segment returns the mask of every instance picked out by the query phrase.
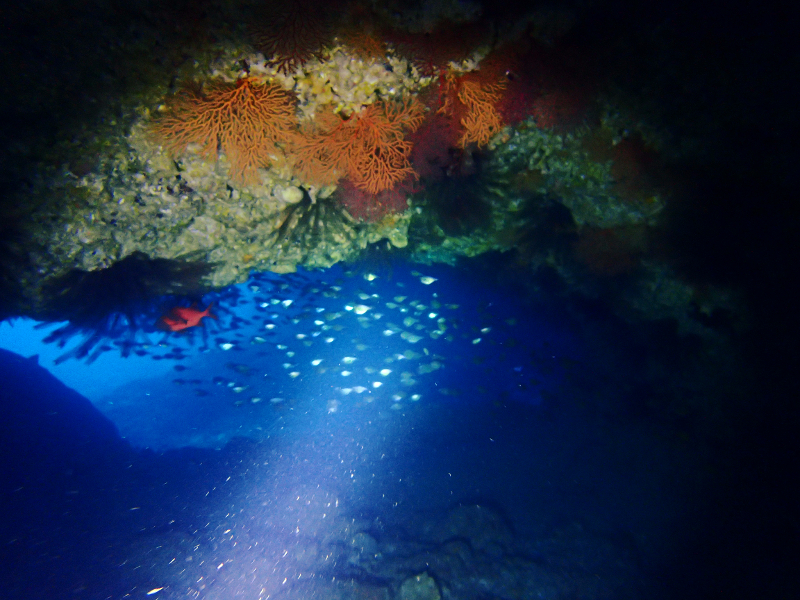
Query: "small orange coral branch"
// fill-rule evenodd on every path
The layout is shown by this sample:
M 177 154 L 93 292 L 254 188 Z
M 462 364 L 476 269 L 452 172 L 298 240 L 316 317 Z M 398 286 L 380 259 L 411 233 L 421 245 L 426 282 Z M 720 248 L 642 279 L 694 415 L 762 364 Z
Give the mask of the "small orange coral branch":
M 404 139 L 405 134 L 418 128 L 423 121 L 424 113 L 422 106 L 413 98 L 400 103 L 370 105 L 346 119 L 329 111 L 320 115 L 314 131 L 308 132 L 298 140 L 293 149 L 295 157 L 295 171 L 300 178 L 319 185 L 331 184 L 346 174 L 356 187 L 373 194 L 391 188 L 400 181 L 415 174 L 408 159 L 412 149 L 412 143 Z
M 230 163 L 231 178 L 242 183 L 257 182 L 257 168 L 268 164 L 279 151 L 278 144 L 288 142 L 296 135 L 295 102 L 291 95 L 275 85 L 265 84 L 253 78 L 245 78 L 233 84 L 221 83 L 212 84 L 202 93 L 186 89 L 167 102 L 167 112 L 153 123 L 152 132 L 169 151 L 175 154 L 184 153 L 190 144 L 198 144 L 202 155 L 208 159 L 217 158 L 220 151 L 224 152 Z
M 481 146 L 486 145 L 494 135 L 502 129 L 503 125 L 502 117 L 495 107 L 496 103 L 500 100 L 502 87 L 500 84 L 490 85 L 481 85 L 476 82 L 464 81 L 458 92 L 458 98 L 466 107 L 466 113 L 460 122 L 465 130 L 459 141 L 459 146 L 464 147 L 471 143 Z
M 439 114 L 457 118 L 460 116 L 460 123 L 463 130 L 458 142 L 459 146 L 463 148 L 473 143 L 480 147 L 486 145 L 494 135 L 500 131 L 504 125 L 502 117 L 496 107 L 501 98 L 505 86 L 503 82 L 486 83 L 479 78 L 479 72 L 467 74 L 457 78 L 453 73 L 448 74 L 441 85 Z

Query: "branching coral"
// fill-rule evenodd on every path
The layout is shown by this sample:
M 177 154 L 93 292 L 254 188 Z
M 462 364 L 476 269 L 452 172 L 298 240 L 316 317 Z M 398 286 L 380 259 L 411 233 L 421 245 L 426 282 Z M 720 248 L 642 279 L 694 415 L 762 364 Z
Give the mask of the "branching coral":
M 465 81 L 461 86 L 458 92 L 458 98 L 466 107 L 466 113 L 460 122 L 465 130 L 459 141 L 459 146 L 463 148 L 473 143 L 480 147 L 486 145 L 494 135 L 502 129 L 503 125 L 502 117 L 495 107 L 501 96 L 502 84 L 482 85 L 476 82 Z
M 208 159 L 216 158 L 220 151 L 224 152 L 231 166 L 231 179 L 243 183 L 257 182 L 257 168 L 271 162 L 279 151 L 279 144 L 288 142 L 296 134 L 295 101 L 291 95 L 277 86 L 265 84 L 254 78 L 245 78 L 233 84 L 221 83 L 210 84 L 203 92 L 186 89 L 168 101 L 165 114 L 156 120 L 152 127 L 153 134 L 171 152 L 178 154 L 184 153 L 190 144 L 198 144 L 202 155 Z
M 491 83 L 484 82 L 471 73 L 458 77 L 449 72 L 442 84 L 441 97 L 441 105 L 438 112 L 459 119 L 462 131 L 458 144 L 462 149 L 474 143 L 478 147 L 485 146 L 495 134 L 499 132 L 504 125 L 502 117 L 496 107 L 502 96 L 504 84 L 501 79 Z
M 295 173 L 306 182 L 322 185 L 333 183 L 347 175 L 356 187 L 373 194 L 389 189 L 402 180 L 414 174 L 409 159 L 413 144 L 405 139 L 405 134 L 417 129 L 422 122 L 424 114 L 422 106 L 414 99 L 408 99 L 402 102 L 373 104 L 346 118 L 330 111 L 320 114 L 313 129 L 300 136 L 293 148 L 295 159 Z

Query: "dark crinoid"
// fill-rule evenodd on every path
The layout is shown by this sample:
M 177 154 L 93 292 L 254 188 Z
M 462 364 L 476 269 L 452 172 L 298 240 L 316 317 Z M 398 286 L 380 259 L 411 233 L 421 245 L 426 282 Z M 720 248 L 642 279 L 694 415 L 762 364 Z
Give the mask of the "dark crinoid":
M 91 362 L 115 345 L 125 357 L 141 345 L 137 340 L 137 333 L 152 331 L 159 316 L 181 298 L 200 298 L 208 289 L 203 280 L 213 267 L 204 261 L 168 259 L 153 259 L 137 252 L 104 269 L 89 272 L 76 269 L 49 283 L 45 289 L 45 307 L 39 317 L 49 322 L 62 321 L 68 322 L 49 334 L 43 341 L 56 344 L 61 348 L 76 337 L 84 338 L 77 346 L 57 359 L 57 364 L 69 358 L 86 359 Z
M 275 233 L 273 245 L 282 254 L 294 254 L 299 262 L 305 261 L 313 254 L 327 254 L 334 248 L 350 244 L 357 236 L 360 226 L 335 198 L 321 198 L 313 199 L 304 188 L 303 197 L 299 202 L 286 206 L 280 218 L 280 224 Z
M 492 216 L 495 209 L 501 209 L 504 202 L 502 189 L 507 185 L 503 178 L 491 164 L 489 157 L 477 152 L 465 152 L 459 163 L 442 178 L 429 183 L 422 192 L 415 197 L 415 203 L 423 209 L 421 218 L 414 219 L 410 233 L 415 239 L 433 239 L 444 236 L 468 236 L 480 231 L 486 231 L 493 226 Z

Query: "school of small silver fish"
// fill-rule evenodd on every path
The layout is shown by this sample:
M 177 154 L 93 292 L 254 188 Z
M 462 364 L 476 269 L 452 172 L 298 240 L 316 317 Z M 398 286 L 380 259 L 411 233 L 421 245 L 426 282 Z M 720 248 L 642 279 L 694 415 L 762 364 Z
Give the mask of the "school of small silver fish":
M 226 373 L 210 379 L 217 392 L 230 393 L 235 406 L 293 407 L 299 398 L 317 397 L 330 415 L 350 407 L 379 403 L 383 407 L 400 412 L 431 395 L 458 396 L 463 392 L 457 385 L 440 385 L 439 379 L 453 358 L 464 359 L 463 352 L 452 353 L 450 343 L 461 349 L 496 344 L 493 325 L 472 315 L 466 320 L 460 316 L 460 304 L 434 285 L 438 279 L 412 270 L 410 279 L 393 281 L 371 273 L 359 276 L 350 272 L 333 283 L 301 275 L 284 276 L 257 275 L 248 282 L 247 290 L 229 310 L 236 316 L 226 324 L 224 317 L 208 351 L 230 354 L 232 360 L 225 362 Z M 192 386 L 195 395 L 202 396 L 212 393 L 200 386 L 208 379 L 173 379 L 176 384 Z M 487 358 L 476 354 L 467 368 L 473 370 Z M 500 323 L 506 333 L 517 324 L 512 317 Z M 538 382 L 531 377 L 526 384 L 534 386 Z M 182 365 L 175 365 L 176 371 L 187 368 Z M 514 369 L 518 374 L 524 367 L 520 365 Z

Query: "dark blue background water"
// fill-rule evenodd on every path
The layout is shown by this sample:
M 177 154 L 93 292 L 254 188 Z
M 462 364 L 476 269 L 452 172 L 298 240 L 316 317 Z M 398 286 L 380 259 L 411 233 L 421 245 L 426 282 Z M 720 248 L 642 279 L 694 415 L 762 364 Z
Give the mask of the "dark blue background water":
M 3 551 L 6 597 L 143 597 L 156 587 L 159 598 L 209 597 L 307 596 L 304 577 L 350 579 L 381 589 L 399 575 L 427 571 L 440 582 L 473 590 L 480 579 L 486 594 L 538 593 L 555 597 L 657 597 L 675 592 L 696 576 L 696 550 L 717 523 L 717 492 L 726 485 L 730 466 L 690 424 L 648 413 L 648 394 L 635 386 L 650 358 L 682 353 L 678 337 L 643 333 L 611 318 L 540 298 L 519 296 L 512 287 L 488 287 L 488 275 L 468 262 L 460 267 L 398 265 L 369 277 L 367 268 L 286 275 L 260 275 L 237 289 L 207 297 L 219 317 L 186 334 L 137 333 L 142 356 L 122 358 L 112 349 L 91 365 L 67 360 L 77 390 L 85 380 L 92 402 L 65 388 L 35 361 L 4 352 L 4 510 Z M 453 539 L 466 540 L 469 556 L 459 558 L 460 570 L 447 563 Z M 4 347 L 13 348 L 23 335 L 21 325 L 2 329 Z M 379 546 L 368 558 L 351 555 L 360 538 Z M 428 566 L 408 566 L 409 556 L 427 555 Z M 403 330 L 420 335 L 417 341 L 401 338 Z M 420 276 L 437 279 L 426 286 Z

